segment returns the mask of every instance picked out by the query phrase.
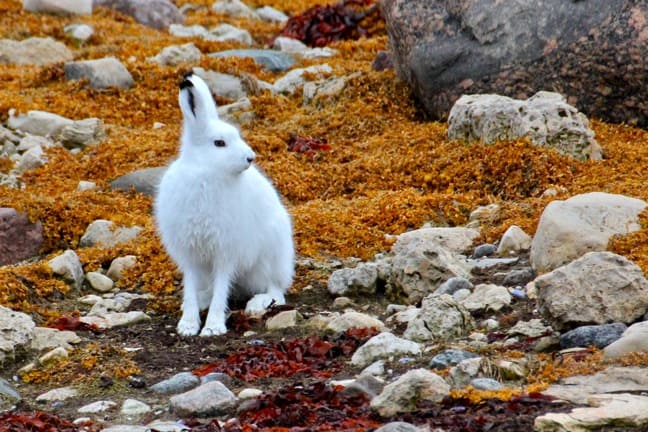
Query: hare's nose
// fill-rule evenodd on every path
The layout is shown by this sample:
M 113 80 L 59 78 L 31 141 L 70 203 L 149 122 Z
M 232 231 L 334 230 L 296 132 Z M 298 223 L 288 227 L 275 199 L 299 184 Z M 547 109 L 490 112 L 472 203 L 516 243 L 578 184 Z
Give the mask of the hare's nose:
M 251 155 L 253 156 L 248 156 L 247 159 L 248 163 L 252 163 L 254 161 L 255 157 L 255 155 Z

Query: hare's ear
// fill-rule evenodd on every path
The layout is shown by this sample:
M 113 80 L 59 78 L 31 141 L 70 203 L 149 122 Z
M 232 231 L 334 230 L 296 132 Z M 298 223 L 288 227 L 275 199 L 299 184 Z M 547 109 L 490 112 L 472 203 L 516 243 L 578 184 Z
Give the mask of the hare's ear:
M 218 112 L 210 91 L 206 83 L 198 76 L 191 72 L 185 75 L 179 86 L 179 103 L 185 120 L 193 122 L 198 121 L 203 122 L 207 122 L 214 119 L 218 119 Z

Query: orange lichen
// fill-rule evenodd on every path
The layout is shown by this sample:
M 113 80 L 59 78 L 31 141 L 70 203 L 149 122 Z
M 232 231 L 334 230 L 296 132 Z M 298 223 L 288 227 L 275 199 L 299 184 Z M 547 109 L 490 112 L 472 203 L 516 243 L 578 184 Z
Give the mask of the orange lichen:
M 48 382 L 63 385 L 89 383 L 97 380 L 102 375 L 107 374 L 113 378 L 123 379 L 131 375 L 139 374 L 139 369 L 132 359 L 132 355 L 117 347 L 96 343 L 91 343 L 84 346 L 73 349 L 67 358 L 46 366 L 37 366 L 19 375 L 25 383 L 39 383 Z

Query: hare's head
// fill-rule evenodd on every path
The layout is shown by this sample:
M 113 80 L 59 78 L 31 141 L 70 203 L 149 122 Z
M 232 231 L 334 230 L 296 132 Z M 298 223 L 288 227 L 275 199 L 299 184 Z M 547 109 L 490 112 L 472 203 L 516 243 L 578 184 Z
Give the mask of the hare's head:
M 183 116 L 183 129 L 181 143 L 181 156 L 189 158 L 195 163 L 212 168 L 221 175 L 233 175 L 241 173 L 249 167 L 254 159 L 255 154 L 241 137 L 237 129 L 219 118 L 217 109 L 207 84 L 197 75 L 190 73 L 185 76 L 179 87 L 179 103 Z

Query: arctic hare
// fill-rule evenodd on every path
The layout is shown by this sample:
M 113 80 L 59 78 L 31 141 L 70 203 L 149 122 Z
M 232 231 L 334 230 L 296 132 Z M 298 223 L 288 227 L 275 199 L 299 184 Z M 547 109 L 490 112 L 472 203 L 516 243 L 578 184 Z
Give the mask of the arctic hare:
M 198 334 L 201 326 L 199 310 L 209 309 L 201 337 L 226 333 L 226 312 L 229 293 L 234 291 L 251 298 L 246 305 L 246 312 L 260 312 L 271 304 L 285 304 L 284 294 L 291 285 L 294 273 L 294 249 L 290 217 L 273 185 L 253 164 L 255 154 L 232 125 L 220 120 L 214 100 L 206 83 L 197 75 L 187 74 L 179 86 L 179 103 L 183 116 L 183 125 L 179 157 L 168 168 L 161 180 L 155 204 L 155 216 L 164 247 L 183 273 L 184 292 L 181 318 L 177 327 L 179 334 L 187 336 Z

